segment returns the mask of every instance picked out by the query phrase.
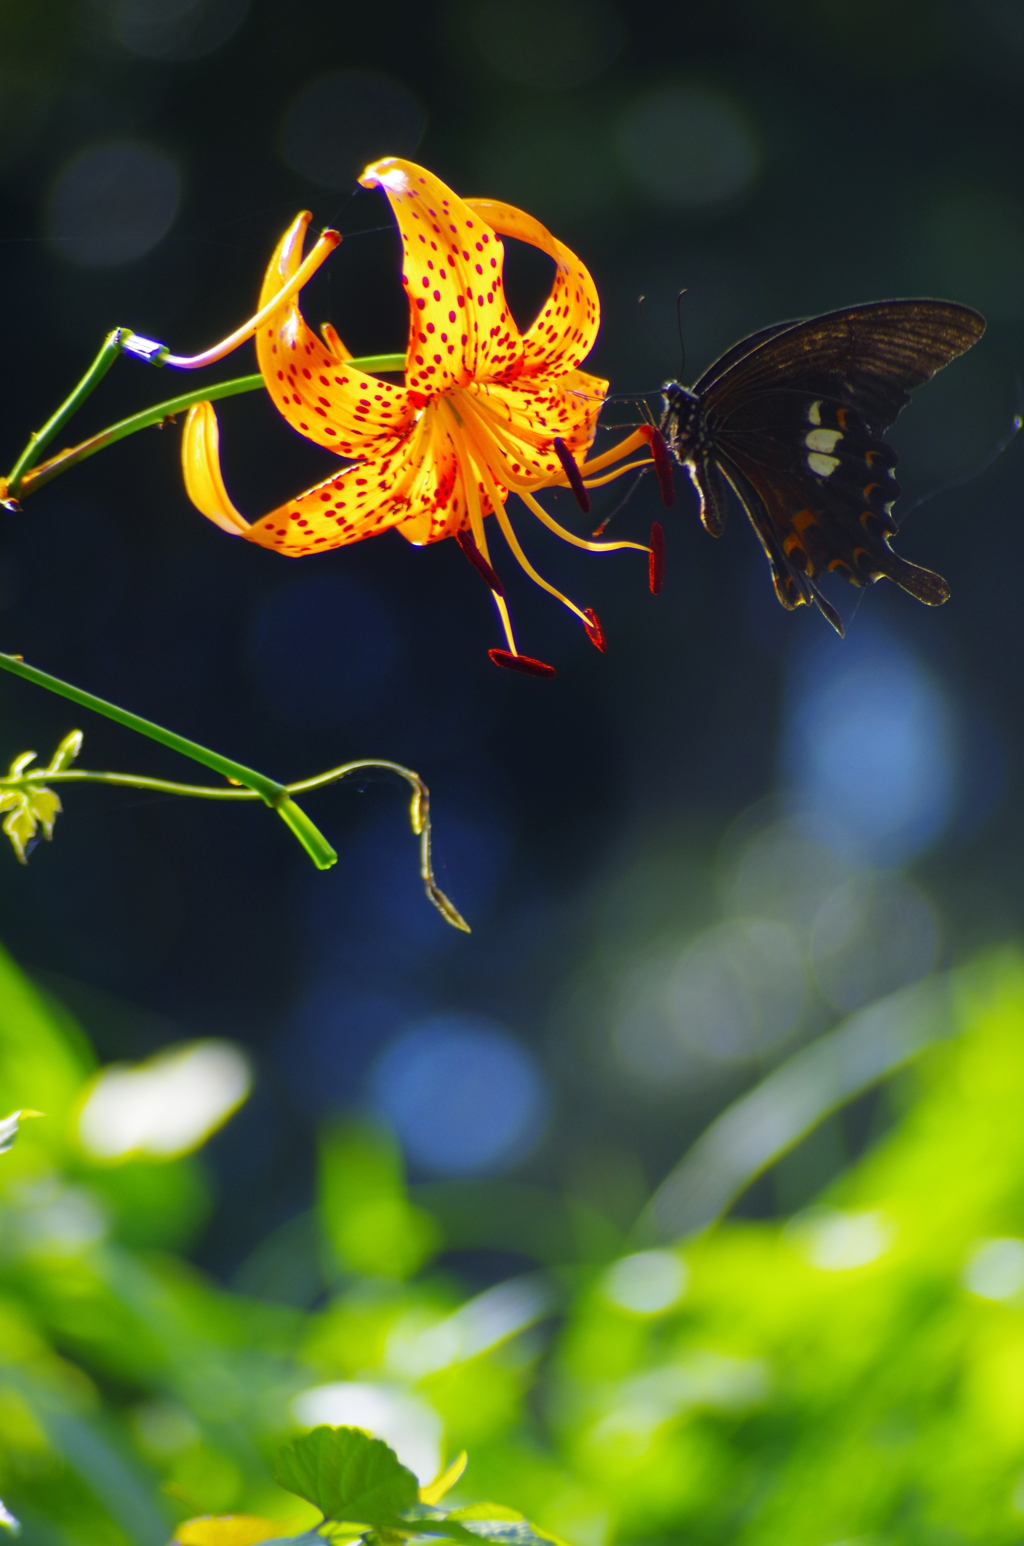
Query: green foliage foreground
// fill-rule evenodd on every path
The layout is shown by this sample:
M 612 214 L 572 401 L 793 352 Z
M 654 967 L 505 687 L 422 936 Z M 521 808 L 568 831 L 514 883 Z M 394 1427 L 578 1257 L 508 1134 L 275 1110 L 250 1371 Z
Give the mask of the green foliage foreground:
M 354 1126 L 324 1135 L 320 1207 L 307 1223 L 326 1287 L 322 1307 L 305 1311 L 216 1288 L 177 1256 L 209 1202 L 200 1159 L 96 1165 L 78 1147 L 75 1118 L 94 1065 L 82 1033 L 0 957 L 0 1110 L 41 1109 L 0 1163 L 0 1496 L 23 1524 L 26 1542 L 160 1546 L 189 1515 L 242 1513 L 280 1522 L 281 1536 L 312 1531 L 323 1521 L 311 1488 L 337 1485 L 333 1518 L 350 1504 L 337 1454 L 311 1458 L 311 1446 L 356 1445 L 362 1511 L 346 1538 L 376 1527 L 380 1538 L 437 1538 L 439 1510 L 413 1501 L 415 1480 L 389 1451 L 320 1427 L 304 1440 L 292 1402 L 313 1387 L 366 1385 L 443 1428 L 445 1449 L 472 1455 L 446 1534 L 493 1535 L 506 1511 L 458 1507 L 478 1495 L 498 1495 L 578 1546 L 614 1539 L 826 1545 L 857 1538 L 902 1542 L 1019 1542 L 1024 1532 L 1024 960 L 1004 954 L 956 975 L 949 983 L 953 1034 L 924 1051 L 892 1090 L 901 1112 L 889 1133 L 811 1207 L 786 1222 L 728 1222 L 635 1261 L 638 1243 L 598 1216 L 526 1187 L 484 1194 L 482 1232 L 531 1232 L 538 1270 L 468 1301 L 451 1274 L 430 1265 L 440 1249 L 469 1242 L 473 1226 L 436 1188 L 409 1199 L 387 1138 Z M 512 1515 L 502 1539 L 538 1538 Z M 663 1285 L 646 1303 L 629 1286 L 632 1280 Z

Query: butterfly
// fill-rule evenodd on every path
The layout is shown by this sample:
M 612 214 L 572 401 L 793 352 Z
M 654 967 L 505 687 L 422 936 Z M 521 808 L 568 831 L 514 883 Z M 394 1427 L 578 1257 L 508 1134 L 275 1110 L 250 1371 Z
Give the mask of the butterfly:
M 898 528 L 890 512 L 901 491 L 894 474 L 898 457 L 882 436 L 910 399 L 910 392 L 973 345 L 985 331 L 985 319 L 969 307 L 925 298 L 861 304 L 803 321 L 782 323 L 753 334 L 729 349 L 690 390 L 674 380 L 665 384 L 661 432 L 676 460 L 686 468 L 699 494 L 701 522 L 711 535 L 720 536 L 725 525 L 728 483 L 743 505 L 769 561 L 776 594 L 787 610 L 812 602 L 842 636 L 843 623 L 816 583 L 831 572 L 860 587 L 886 576 L 929 606 L 948 600 L 949 588 L 941 577 L 892 553 L 890 542 Z

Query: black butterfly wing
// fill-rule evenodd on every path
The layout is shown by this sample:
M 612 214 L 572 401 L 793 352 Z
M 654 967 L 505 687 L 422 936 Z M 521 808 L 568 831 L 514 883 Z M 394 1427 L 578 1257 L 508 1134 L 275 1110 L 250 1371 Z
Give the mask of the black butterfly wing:
M 736 404 L 761 391 L 784 387 L 838 399 L 855 407 L 876 436 L 890 426 L 910 399 L 910 392 L 973 345 L 984 333 L 985 319 L 971 308 L 945 301 L 912 299 L 871 303 L 836 311 L 805 321 L 763 330 L 735 346 L 710 368 L 692 390 L 701 398 L 712 434 Z
M 892 448 L 871 432 L 861 413 L 841 400 L 788 389 L 758 394 L 737 403 L 715 435 L 709 453 L 741 499 L 768 557 L 778 598 L 789 609 L 812 601 L 842 633 L 837 613 L 822 597 L 816 582 L 825 574 L 837 574 L 861 587 L 885 576 L 927 604 L 936 605 L 948 598 L 948 589 L 940 576 L 903 560 L 888 547 L 897 529 L 889 510 L 901 491 L 894 475 L 897 458 Z

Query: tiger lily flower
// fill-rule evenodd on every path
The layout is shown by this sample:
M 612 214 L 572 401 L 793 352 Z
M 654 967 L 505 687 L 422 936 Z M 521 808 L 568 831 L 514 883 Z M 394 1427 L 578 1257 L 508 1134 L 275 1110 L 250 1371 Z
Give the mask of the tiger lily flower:
M 525 573 L 577 615 L 594 645 L 604 650 L 604 635 L 594 612 L 580 608 L 539 574 L 524 553 L 505 506 L 514 492 L 544 526 L 572 545 L 598 553 L 631 547 L 650 554 L 651 587 L 660 576 L 660 527 L 651 547 L 631 541 L 594 542 L 559 525 L 534 496 L 544 487 L 570 487 L 586 510 L 589 489 L 654 460 L 661 480 L 668 459 L 653 427 L 646 425 L 600 456 L 586 460 L 609 383 L 578 368 L 597 338 L 600 305 L 592 278 L 576 256 L 527 213 L 495 200 L 461 199 L 432 174 L 408 161 L 388 158 L 368 166 L 359 182 L 383 189 L 393 208 L 403 245 L 403 278 L 411 313 L 404 386 L 353 368 L 351 353 L 328 323 L 317 337 L 299 310 L 299 289 L 341 238 L 327 231 L 304 261 L 302 253 L 310 215 L 301 212 L 282 237 L 267 269 L 255 317 L 220 346 L 190 360 L 168 355 L 165 364 L 185 366 L 209 362 L 254 334 L 260 371 L 275 405 L 298 433 L 347 460 L 348 465 L 252 524 L 233 506 L 220 472 L 218 424 L 210 402 L 193 406 L 186 421 L 182 452 L 186 490 L 195 507 L 226 531 L 291 557 L 326 551 L 396 528 L 412 544 L 423 545 L 454 536 L 491 590 L 509 648 L 489 651 L 495 664 L 537 675 L 554 675 L 553 668 L 518 651 L 503 588 L 491 562 L 484 519 L 491 514 Z M 513 236 L 546 252 L 557 265 L 551 292 L 531 327 L 521 334 L 504 299 L 502 236 Z M 621 464 L 635 450 L 647 456 Z

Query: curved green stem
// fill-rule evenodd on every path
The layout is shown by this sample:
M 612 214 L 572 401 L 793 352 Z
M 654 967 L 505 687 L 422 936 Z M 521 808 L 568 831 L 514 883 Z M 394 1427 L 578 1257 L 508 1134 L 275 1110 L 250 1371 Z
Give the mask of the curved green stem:
M 258 373 L 200 388 L 164 401 L 114 424 L 75 446 L 64 450 L 41 466 L 35 465 L 41 452 L 94 387 L 124 346 L 124 339 L 130 336 L 128 330 L 120 329 L 112 333 L 93 366 L 68 400 L 39 433 L 34 435 L 6 481 L 8 499 L 24 498 L 60 474 L 127 436 L 156 425 L 160 425 L 202 401 L 212 401 L 257 390 L 264 386 L 263 376 Z M 368 373 L 402 371 L 405 366 L 405 355 L 391 353 L 361 357 L 345 363 Z M 121 340 L 97 375 L 97 370 L 111 341 L 115 338 Z
M 27 664 L 18 657 L 0 652 L 0 668 L 18 676 L 117 722 L 249 788 L 280 814 L 319 868 L 329 868 L 338 858 L 332 847 L 307 818 L 299 822 L 288 791 L 285 786 L 250 768 L 146 719 Z
M 433 872 L 428 788 L 414 771 L 387 759 L 363 758 L 340 765 L 312 777 L 283 786 L 287 796 L 327 786 L 358 773 L 371 770 L 390 772 L 403 779 L 411 788 L 410 820 L 414 833 L 420 837 L 420 873 L 428 897 L 451 925 L 464 932 L 470 932 L 470 928 L 455 906 L 437 885 Z M 165 780 L 148 776 L 66 768 L 55 770 L 37 767 L 13 776 L 0 777 L 0 790 L 26 790 L 61 783 L 94 783 L 148 790 L 154 792 L 222 801 L 248 801 L 262 797 L 255 789 L 196 785 Z M 274 807 L 308 850 L 309 829 L 316 830 L 303 811 L 289 798 Z
M 201 401 L 211 401 L 256 390 L 264 386 L 263 377 L 257 373 L 193 391 L 159 404 L 114 424 L 75 446 L 65 450 L 25 475 L 17 486 L 9 479 L 9 491 L 23 499 L 58 475 L 129 435 L 154 425 L 161 425 Z
M 19 485 L 25 474 L 37 461 L 42 452 L 107 373 L 131 335 L 131 329 L 115 328 L 108 336 L 92 364 L 69 396 L 50 418 L 40 431 L 33 433 L 6 481 L 7 489 L 5 499 L 13 498 L 17 493 Z

